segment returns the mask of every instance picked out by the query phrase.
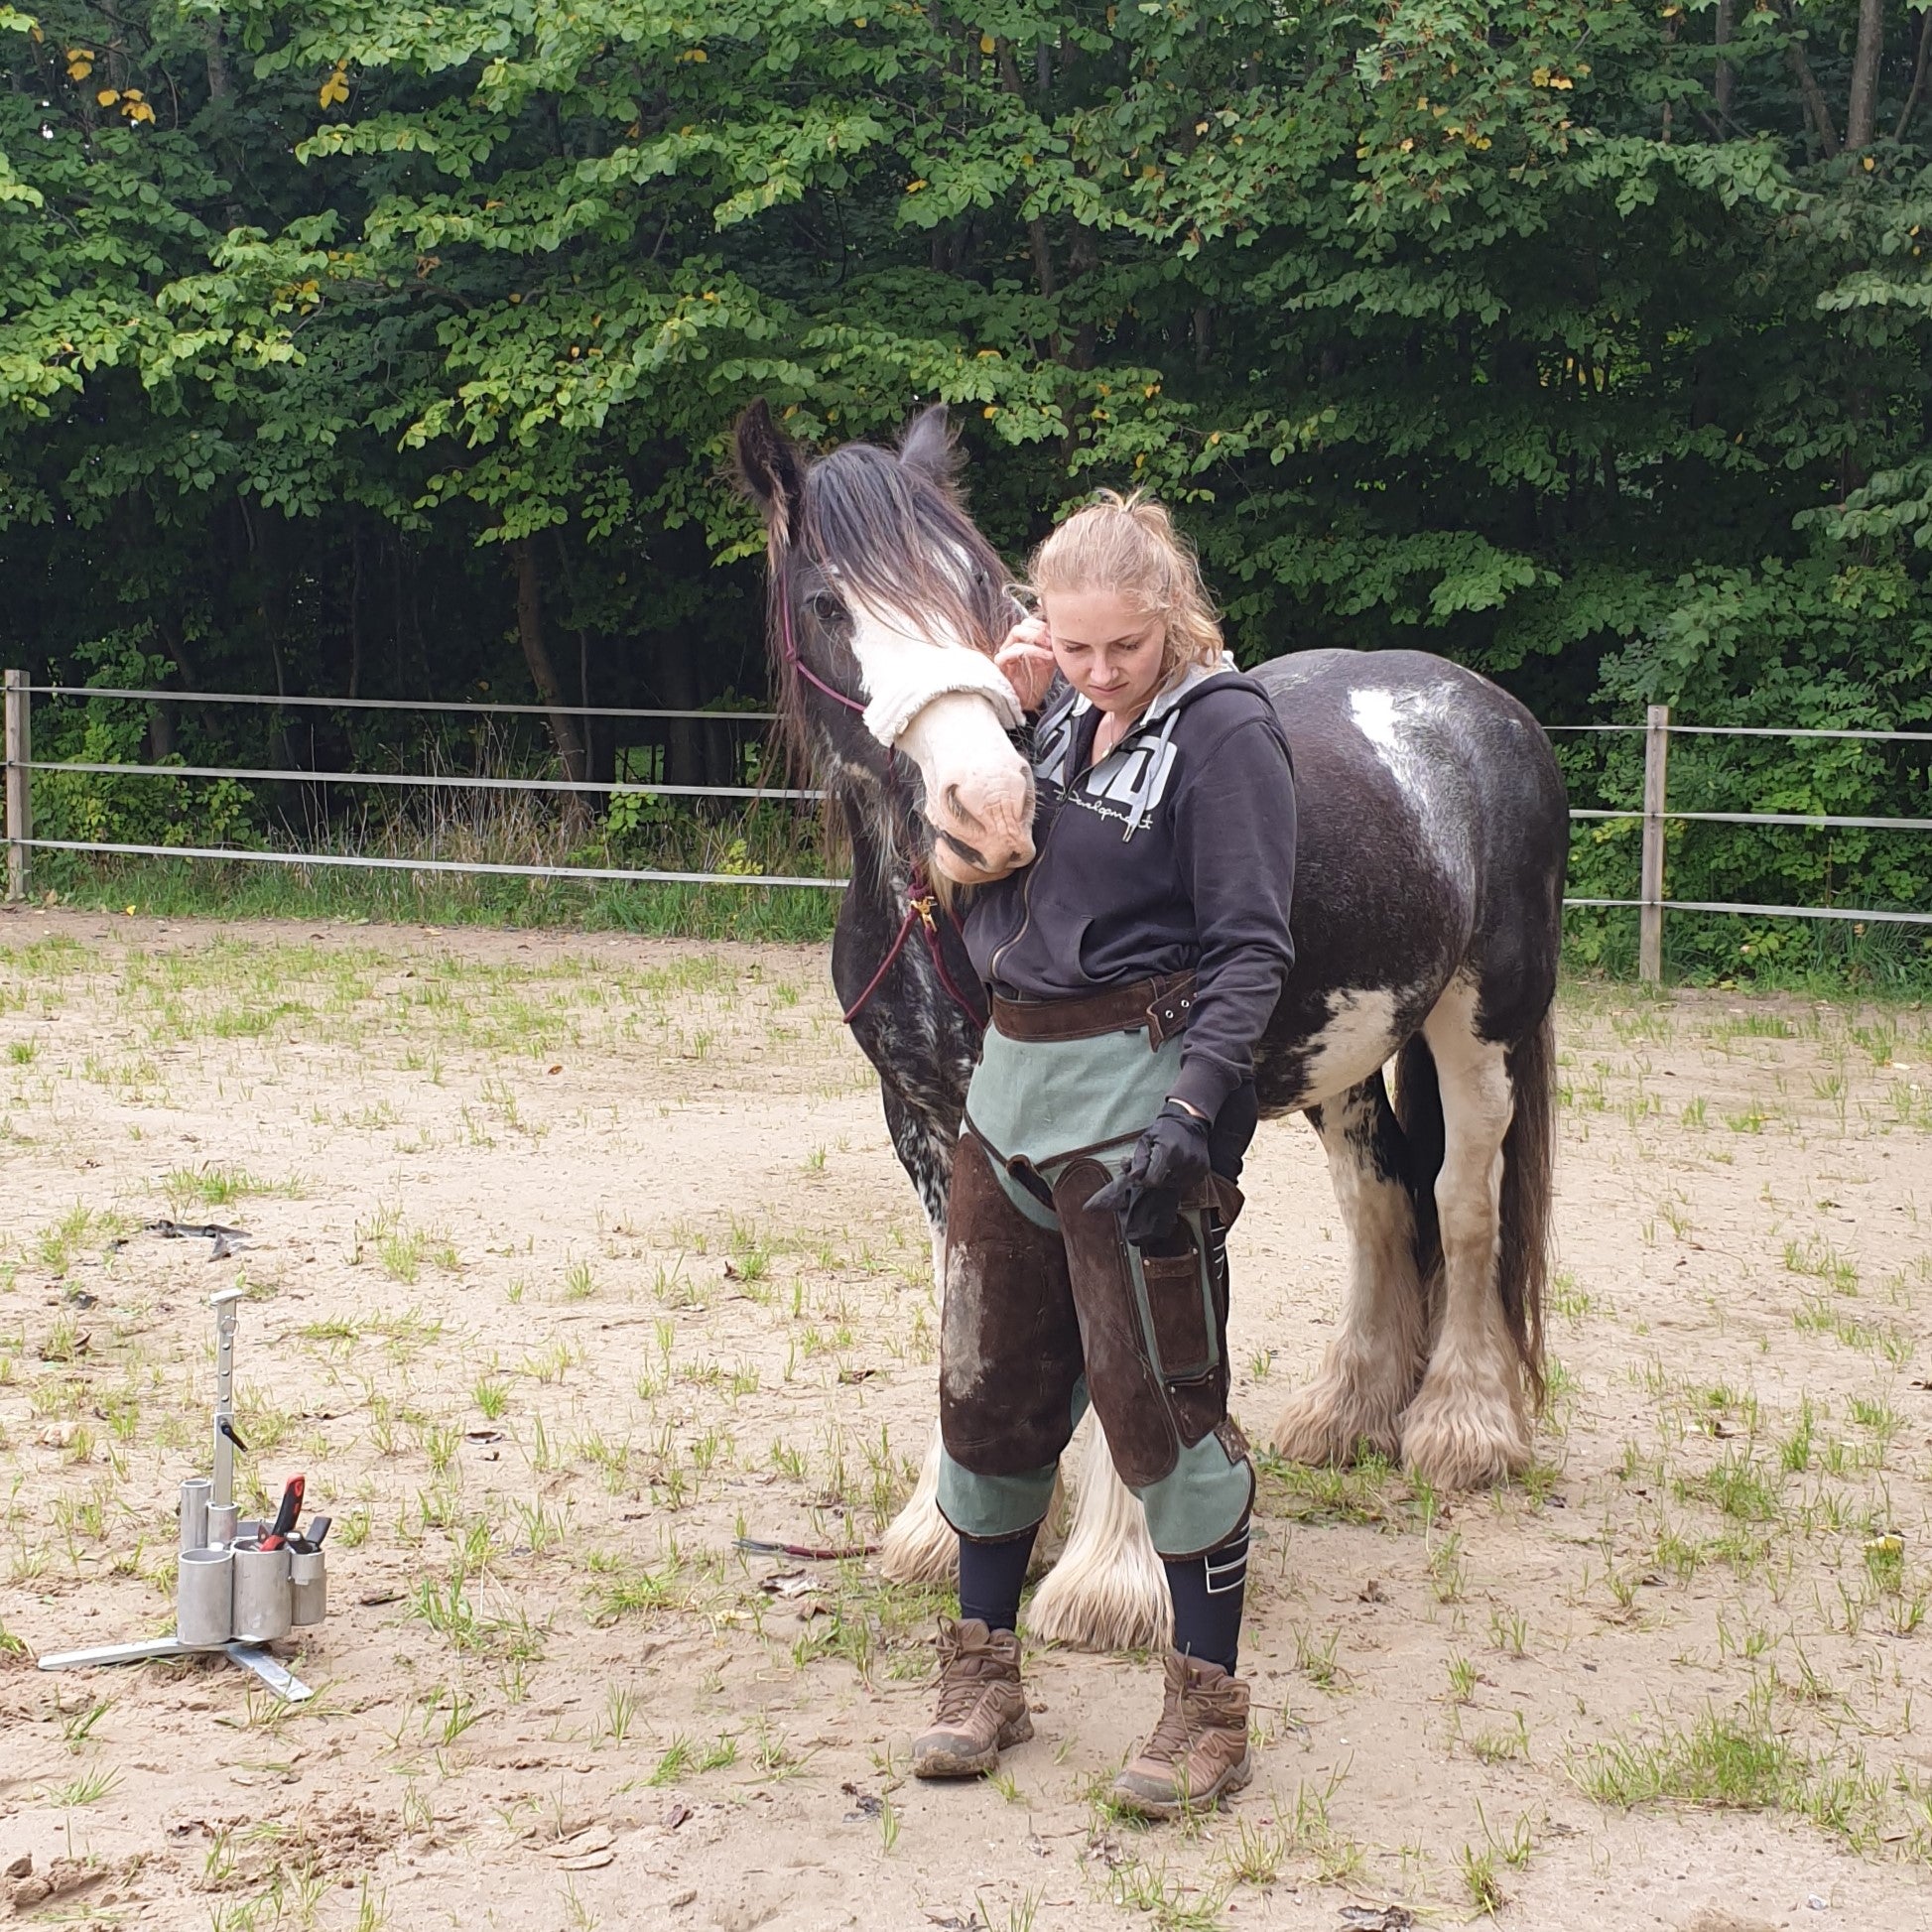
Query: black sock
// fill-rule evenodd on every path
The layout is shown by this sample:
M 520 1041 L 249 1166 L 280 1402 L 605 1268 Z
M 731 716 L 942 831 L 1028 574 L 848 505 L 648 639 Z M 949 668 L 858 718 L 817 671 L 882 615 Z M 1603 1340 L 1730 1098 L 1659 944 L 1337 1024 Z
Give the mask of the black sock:
M 1037 1525 L 1019 1536 L 995 1543 L 972 1542 L 962 1536 L 960 1544 L 960 1598 L 961 1619 L 981 1618 L 993 1631 L 1014 1630 L 1027 1567 L 1037 1533 Z
M 1203 1557 L 1164 1563 L 1173 1605 L 1175 1648 L 1202 1660 L 1219 1664 L 1232 1674 L 1236 1666 L 1250 1536 L 1245 1526 L 1229 1541 Z

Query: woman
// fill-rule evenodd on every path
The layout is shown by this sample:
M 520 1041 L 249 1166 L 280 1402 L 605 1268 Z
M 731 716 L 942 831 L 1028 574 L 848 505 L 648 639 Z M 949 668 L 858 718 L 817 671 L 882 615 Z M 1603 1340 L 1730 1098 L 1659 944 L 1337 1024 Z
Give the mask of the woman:
M 1115 1803 L 1154 1818 L 1213 1803 L 1248 1782 L 1247 1685 L 1234 1678 L 1254 1479 L 1244 1440 L 1228 1416 L 1226 1230 L 1241 1204 L 1234 1184 L 1258 1118 L 1250 1058 L 1289 972 L 1295 811 L 1289 751 L 1269 700 L 1227 660 L 1197 561 L 1156 502 L 1107 494 L 1064 523 L 1031 560 L 1042 616 L 1016 626 L 996 658 L 1035 722 L 1036 858 L 1024 871 L 977 895 L 966 918 L 966 944 L 992 994 L 992 1018 L 968 1099 L 951 1187 L 942 1355 L 940 1507 L 961 1538 L 961 1618 L 942 1625 L 938 1716 L 913 1748 L 921 1777 L 979 1775 L 1031 1734 L 1015 1629 L 1022 1581 L 1063 1449 L 1089 1401 L 1096 1408 L 1122 1480 L 1140 1496 L 1170 1583 L 1175 1625 L 1159 1725 L 1112 1788 Z

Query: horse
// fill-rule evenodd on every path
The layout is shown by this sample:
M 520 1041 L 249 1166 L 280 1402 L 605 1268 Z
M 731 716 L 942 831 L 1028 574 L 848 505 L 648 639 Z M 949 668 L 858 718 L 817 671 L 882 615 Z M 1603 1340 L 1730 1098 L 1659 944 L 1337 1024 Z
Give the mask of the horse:
M 1283 1458 L 1333 1466 L 1373 1451 L 1446 1490 L 1498 1482 L 1528 1468 L 1542 1387 L 1542 1310 L 1550 1241 L 1555 1081 L 1553 1011 L 1569 835 L 1566 789 L 1546 736 L 1526 708 L 1475 672 L 1423 652 L 1323 649 L 1278 657 L 1251 671 L 1278 710 L 1295 762 L 1299 826 L 1292 927 L 1297 960 L 1254 1059 L 1263 1118 L 1301 1110 L 1321 1139 L 1352 1250 L 1341 1320 L 1313 1381 L 1290 1398 L 1270 1436 Z M 1032 774 L 992 653 L 1020 612 L 1004 565 L 966 513 L 945 406 L 916 415 L 893 450 L 857 441 L 813 457 L 783 433 L 760 400 L 736 424 L 737 474 L 767 529 L 769 634 L 781 727 L 849 835 L 852 875 L 837 920 L 831 970 L 845 1022 L 878 1075 L 888 1132 L 931 1224 L 937 1293 L 945 1295 L 945 1224 L 950 1165 L 987 1010 L 957 922 L 962 895 L 1031 860 Z M 1034 1637 L 1107 1649 L 1162 1641 L 1170 1620 L 1163 1574 L 1136 1501 L 1116 1477 L 1098 1428 L 1090 1438 L 1063 1556 L 1032 1598 L 1027 1624 Z M 957 1564 L 957 1541 L 937 1510 L 937 1431 L 916 1487 L 880 1543 L 883 1573 L 895 1581 L 941 1582 Z

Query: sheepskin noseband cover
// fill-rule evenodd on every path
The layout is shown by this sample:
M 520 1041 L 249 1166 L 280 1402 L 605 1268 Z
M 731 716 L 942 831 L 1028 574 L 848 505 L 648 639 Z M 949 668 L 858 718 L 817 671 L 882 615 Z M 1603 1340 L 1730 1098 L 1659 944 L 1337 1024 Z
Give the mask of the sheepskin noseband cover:
M 940 697 L 956 693 L 972 693 L 988 700 L 1006 730 L 1018 729 L 1024 720 L 1010 684 L 988 657 L 966 647 L 914 646 L 879 655 L 885 662 L 864 666 L 871 695 L 863 712 L 865 725 L 882 744 L 892 747 L 922 709 Z

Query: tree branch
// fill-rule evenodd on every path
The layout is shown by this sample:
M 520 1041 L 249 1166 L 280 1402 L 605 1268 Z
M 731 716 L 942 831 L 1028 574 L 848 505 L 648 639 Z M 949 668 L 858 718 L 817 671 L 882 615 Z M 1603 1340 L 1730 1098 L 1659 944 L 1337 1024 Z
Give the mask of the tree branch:
M 1932 6 L 1928 6 L 1923 16 L 1912 82 L 1892 137 L 1894 141 L 1902 141 L 1915 112 L 1925 81 L 1928 63 L 1928 54 L 1932 52 Z
M 1841 150 L 1830 112 L 1804 52 L 1803 35 L 1791 13 L 1787 1 L 1778 11 L 1793 35 L 1787 46 L 1788 56 L 1826 159 L 1835 159 Z

